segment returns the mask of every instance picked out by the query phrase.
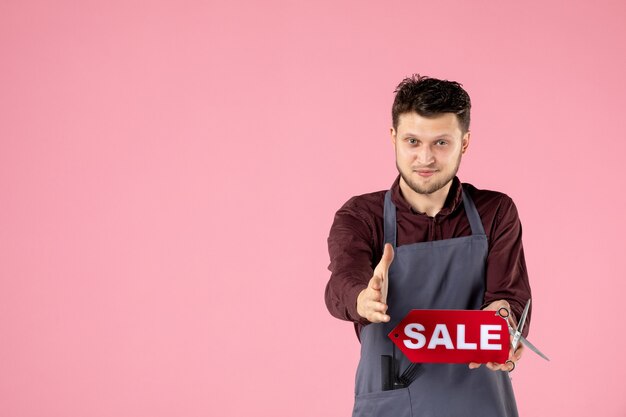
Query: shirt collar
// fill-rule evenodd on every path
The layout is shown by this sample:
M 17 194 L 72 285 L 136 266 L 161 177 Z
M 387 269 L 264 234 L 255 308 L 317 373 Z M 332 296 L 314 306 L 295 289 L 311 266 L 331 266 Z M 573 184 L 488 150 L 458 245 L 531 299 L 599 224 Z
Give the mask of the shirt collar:
M 435 217 L 443 217 L 455 211 L 462 201 L 462 191 L 461 182 L 456 175 L 453 179 L 449 192 L 443 207 Z M 391 187 L 391 197 L 392 201 L 398 210 L 409 211 L 414 214 L 418 214 L 425 215 L 425 213 L 421 213 L 413 209 L 404 198 L 399 185 L 400 175 L 398 175 Z

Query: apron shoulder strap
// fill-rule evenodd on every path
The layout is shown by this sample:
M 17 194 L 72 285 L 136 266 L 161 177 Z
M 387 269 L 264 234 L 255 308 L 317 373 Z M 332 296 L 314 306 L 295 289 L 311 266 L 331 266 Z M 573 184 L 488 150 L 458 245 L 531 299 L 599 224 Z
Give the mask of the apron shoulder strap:
M 462 194 L 466 215 L 469 221 L 473 235 L 485 235 L 485 233 L 483 225 L 477 210 L 472 199 L 471 198 L 468 193 L 465 192 L 465 184 L 462 184 Z
M 384 244 L 388 243 L 392 244 L 395 253 L 396 245 L 396 209 L 395 205 L 391 202 L 391 190 L 388 190 L 385 195 L 384 210 Z

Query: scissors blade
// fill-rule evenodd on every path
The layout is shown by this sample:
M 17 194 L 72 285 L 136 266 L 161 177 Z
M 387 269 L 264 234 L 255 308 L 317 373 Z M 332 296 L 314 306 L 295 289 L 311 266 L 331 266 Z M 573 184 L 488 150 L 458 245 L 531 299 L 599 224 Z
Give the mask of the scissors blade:
M 519 342 L 519 341 L 522 336 L 522 331 L 528 314 L 531 301 L 530 299 L 529 299 L 525 307 L 521 316 L 519 324 L 515 333 L 513 337 L 512 346 L 513 350 L 515 351 Z
M 549 358 L 542 353 L 530 342 L 525 338 L 522 336 L 520 336 L 520 341 L 529 348 L 540 356 L 546 360 L 550 361 Z M 509 326 L 509 331 L 510 335 L 514 336 L 516 332 L 517 331 L 510 326 Z
M 522 336 L 523 337 L 520 337 L 521 342 L 537 354 L 543 358 L 548 361 L 550 361 L 550 359 L 541 352 L 530 342 Z

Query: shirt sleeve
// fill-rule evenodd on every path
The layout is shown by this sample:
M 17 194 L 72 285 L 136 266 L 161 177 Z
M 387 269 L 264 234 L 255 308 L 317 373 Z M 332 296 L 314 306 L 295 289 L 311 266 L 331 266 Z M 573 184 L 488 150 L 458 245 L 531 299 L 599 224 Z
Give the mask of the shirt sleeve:
M 325 291 L 325 301 L 330 314 L 337 318 L 365 325 L 371 322 L 361 317 L 357 312 L 356 305 L 358 294 L 367 287 L 373 273 L 372 261 L 373 251 L 373 234 L 372 229 L 365 219 L 355 210 L 348 208 L 350 200 L 336 214 L 329 233 L 328 246 L 330 261 L 328 268 L 332 272 Z
M 486 293 L 483 307 L 496 300 L 503 299 L 507 300 L 511 306 L 516 319 L 519 319 L 527 302 L 531 297 L 531 293 L 526 266 L 522 241 L 522 227 L 515 204 L 511 198 L 503 194 L 496 218 L 496 224 L 490 240 L 486 268 Z M 531 305 L 522 334 L 527 336 L 529 330 L 532 306 Z

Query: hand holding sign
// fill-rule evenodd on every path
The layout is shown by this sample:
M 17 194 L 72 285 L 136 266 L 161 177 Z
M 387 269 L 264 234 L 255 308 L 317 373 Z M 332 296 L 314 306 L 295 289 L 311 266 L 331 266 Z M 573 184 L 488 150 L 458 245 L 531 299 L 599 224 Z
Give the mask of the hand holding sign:
M 385 314 L 388 307 L 386 303 L 388 290 L 388 271 L 394 257 L 393 246 L 387 242 L 384 247 L 384 251 L 380 261 L 374 270 L 373 275 L 368 284 L 368 287 L 359 293 L 357 300 L 357 312 L 362 317 L 373 323 L 386 322 L 390 321 L 390 316 Z
M 500 370 L 505 371 L 512 371 L 514 368 L 516 363 L 520 360 L 524 350 L 523 346 L 520 342 L 514 352 L 513 349 L 509 349 L 509 359 L 503 364 L 492 362 L 486 363 L 486 367 L 494 371 Z M 497 311 L 501 308 L 505 308 L 509 311 L 511 311 L 510 304 L 505 300 L 498 300 L 491 303 L 482 310 L 489 311 Z M 517 328 L 516 318 L 511 313 L 508 318 L 513 328 Z M 475 369 L 481 366 L 481 363 L 472 362 L 468 364 L 470 369 Z

